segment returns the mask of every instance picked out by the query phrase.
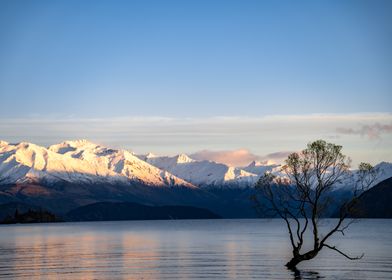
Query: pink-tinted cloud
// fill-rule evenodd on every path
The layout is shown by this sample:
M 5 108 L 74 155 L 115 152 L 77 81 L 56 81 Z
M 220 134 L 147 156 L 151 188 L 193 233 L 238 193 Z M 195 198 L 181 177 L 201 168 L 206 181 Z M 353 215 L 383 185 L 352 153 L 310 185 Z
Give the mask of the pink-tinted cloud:
M 279 163 L 286 159 L 288 155 L 293 152 L 288 151 L 284 151 L 272 153 L 268 154 L 264 156 L 260 156 L 253 153 L 246 149 L 239 149 L 237 150 L 214 151 L 208 150 L 203 150 L 190 155 L 190 157 L 196 160 L 209 160 L 229 165 L 230 166 L 244 166 L 248 165 L 253 161 L 260 161 L 266 164 L 273 162 L 277 162 Z
M 359 135 L 363 137 L 367 137 L 372 140 L 381 138 L 381 134 L 385 134 L 392 133 L 392 123 L 390 124 L 385 124 L 375 123 L 371 125 L 363 125 L 359 128 L 358 129 L 348 128 L 342 128 L 344 127 L 337 128 L 337 132 L 341 134 L 355 135 Z
M 215 151 L 205 150 L 199 151 L 189 156 L 192 158 L 198 160 L 209 160 L 214 161 L 219 163 L 223 163 L 232 166 L 244 166 L 255 160 L 259 160 L 261 158 L 245 149 L 239 149 L 237 150 Z

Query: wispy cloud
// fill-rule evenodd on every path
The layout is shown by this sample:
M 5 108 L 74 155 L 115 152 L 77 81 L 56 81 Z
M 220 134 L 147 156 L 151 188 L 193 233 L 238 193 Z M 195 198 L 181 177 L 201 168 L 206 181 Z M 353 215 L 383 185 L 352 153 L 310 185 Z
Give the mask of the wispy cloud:
M 388 134 L 392 133 L 392 123 L 388 124 L 374 123 L 375 124 L 370 124 L 362 125 L 358 128 L 347 128 L 341 127 L 337 128 L 337 132 L 341 134 L 355 135 L 359 135 L 363 137 L 366 137 L 372 140 L 376 139 L 380 139 L 382 134 Z

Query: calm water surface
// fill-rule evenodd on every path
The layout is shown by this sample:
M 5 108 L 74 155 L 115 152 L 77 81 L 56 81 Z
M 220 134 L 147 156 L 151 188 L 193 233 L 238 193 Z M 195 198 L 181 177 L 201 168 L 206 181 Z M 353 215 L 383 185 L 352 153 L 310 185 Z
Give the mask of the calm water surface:
M 0 225 L 0 278 L 5 279 L 201 279 L 296 279 L 293 273 L 285 269 L 284 265 L 290 257 L 290 249 L 284 225 L 278 220 L 197 220 L 192 221 L 145 221 L 99 222 L 23 225 Z M 360 261 L 350 261 L 330 251 L 323 251 L 317 259 L 300 265 L 302 279 L 392 279 L 392 220 L 362 220 L 352 226 L 345 236 L 337 238 L 331 242 L 354 255 L 366 254 Z M 325 227 L 331 226 L 331 220 L 323 221 Z

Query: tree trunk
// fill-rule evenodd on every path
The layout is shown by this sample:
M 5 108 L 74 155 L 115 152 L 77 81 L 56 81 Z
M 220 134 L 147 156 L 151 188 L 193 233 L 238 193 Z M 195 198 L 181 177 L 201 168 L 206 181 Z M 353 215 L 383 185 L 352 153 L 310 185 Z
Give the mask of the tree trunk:
M 292 270 L 296 270 L 296 266 L 301 262 L 306 260 L 310 260 L 317 256 L 319 249 L 314 249 L 316 250 L 312 250 L 304 254 L 298 254 L 294 253 L 293 255 L 294 255 L 292 259 L 286 264 L 286 267 Z
M 296 269 L 296 267 L 299 263 L 303 261 L 303 260 L 304 259 L 299 256 L 295 256 L 297 257 L 293 257 L 286 265 L 287 268 L 292 270 L 295 269 Z

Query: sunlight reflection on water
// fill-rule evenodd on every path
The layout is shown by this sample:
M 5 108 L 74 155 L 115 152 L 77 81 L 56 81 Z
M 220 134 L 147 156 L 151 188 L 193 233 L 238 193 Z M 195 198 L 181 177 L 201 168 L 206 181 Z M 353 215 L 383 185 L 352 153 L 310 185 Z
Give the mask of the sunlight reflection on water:
M 146 221 L 100 222 L 0 226 L 0 278 L 7 279 L 196 279 L 295 279 L 294 273 L 285 269 L 284 265 L 290 255 L 290 250 L 285 226 L 278 220 L 200 220 L 198 221 Z M 302 279 L 392 279 L 392 220 L 363 220 L 353 226 L 346 236 L 335 240 L 335 244 L 355 255 L 365 252 L 365 257 L 358 261 L 350 261 L 331 252 L 325 251 L 321 253 L 318 259 L 303 264 L 299 267 Z

